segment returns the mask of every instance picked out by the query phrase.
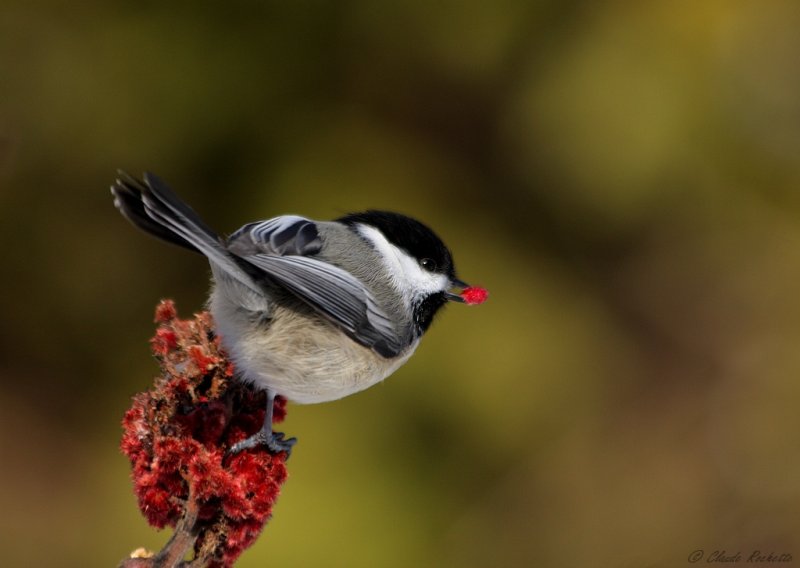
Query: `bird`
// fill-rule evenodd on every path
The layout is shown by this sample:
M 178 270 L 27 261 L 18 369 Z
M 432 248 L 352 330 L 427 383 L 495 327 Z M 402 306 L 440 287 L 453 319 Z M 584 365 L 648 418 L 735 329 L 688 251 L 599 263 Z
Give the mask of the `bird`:
M 212 283 L 207 305 L 215 324 L 215 329 L 241 380 L 266 391 L 266 411 L 262 429 L 228 449 L 232 454 L 264 444 L 272 453 L 285 452 L 290 455 L 296 440 L 272 429 L 273 402 L 277 395 L 299 404 L 328 402 L 359 392 L 387 378 L 410 358 L 441 308 L 447 303 L 480 304 L 489 296 L 485 289 L 468 285 L 457 277 L 451 251 L 429 226 L 404 214 L 380 210 L 350 213 L 330 221 L 317 221 L 298 215 L 283 215 L 246 224 L 225 238 L 214 231 L 156 175 L 146 172 L 140 180 L 120 170 L 111 188 L 115 206 L 131 224 L 162 240 L 206 256 L 211 267 Z

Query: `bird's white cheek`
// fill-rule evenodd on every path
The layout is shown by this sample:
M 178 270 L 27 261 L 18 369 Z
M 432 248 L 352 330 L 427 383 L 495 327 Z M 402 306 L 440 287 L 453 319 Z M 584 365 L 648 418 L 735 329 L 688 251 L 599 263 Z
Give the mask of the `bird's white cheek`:
M 443 275 L 429 272 L 424 270 L 415 259 L 398 250 L 401 255 L 402 274 L 400 278 L 402 284 L 411 295 L 424 296 L 445 290 L 447 285 L 447 278 Z
M 362 235 L 371 241 L 383 259 L 384 266 L 395 286 L 409 305 L 418 297 L 446 290 L 448 286 L 448 280 L 446 276 L 426 271 L 420 265 L 418 261 L 388 241 L 380 231 L 367 225 L 361 225 L 359 229 Z

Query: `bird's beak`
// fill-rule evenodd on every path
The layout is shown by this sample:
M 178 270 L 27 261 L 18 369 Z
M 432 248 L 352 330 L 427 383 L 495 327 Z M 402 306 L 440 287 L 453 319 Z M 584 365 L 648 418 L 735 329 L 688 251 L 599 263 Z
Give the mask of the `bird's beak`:
M 458 293 L 446 292 L 446 296 L 447 300 L 455 302 L 464 303 L 465 299 Z M 459 279 L 452 279 L 451 282 L 452 287 L 457 288 L 466 289 L 470 287 L 470 285 Z

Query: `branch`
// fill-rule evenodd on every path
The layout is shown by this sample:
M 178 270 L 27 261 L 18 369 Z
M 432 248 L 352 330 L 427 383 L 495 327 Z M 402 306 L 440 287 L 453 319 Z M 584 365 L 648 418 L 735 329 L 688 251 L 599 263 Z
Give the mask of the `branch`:
M 174 527 L 174 533 L 163 549 L 155 555 L 138 550 L 120 563 L 120 568 L 222 568 L 232 566 L 238 556 L 256 540 L 270 516 L 282 484 L 286 480 L 285 453 L 274 455 L 261 446 L 229 456 L 227 450 L 237 442 L 258 431 L 264 418 L 265 395 L 234 379 L 233 365 L 221 349 L 208 313 L 197 314 L 192 320 L 179 320 L 172 301 L 163 301 L 156 310 L 156 322 L 160 324 L 151 343 L 162 370 L 151 389 L 136 395 L 123 420 L 122 452 L 130 459 L 134 489 L 142 515 L 156 528 Z M 285 400 L 277 398 L 273 414 L 276 422 L 285 417 Z

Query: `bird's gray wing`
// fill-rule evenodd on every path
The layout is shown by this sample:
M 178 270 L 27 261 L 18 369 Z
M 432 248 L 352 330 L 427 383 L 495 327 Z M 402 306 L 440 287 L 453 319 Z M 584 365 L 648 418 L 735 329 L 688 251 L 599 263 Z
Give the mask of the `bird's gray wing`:
M 386 357 L 397 356 L 411 341 L 398 335 L 389 317 L 361 281 L 347 271 L 314 257 L 323 247 L 315 221 L 292 215 L 287 215 L 243 226 L 228 239 L 227 250 L 264 273 L 267 279 L 285 289 L 308 305 L 339 328 L 352 339 Z
M 295 215 L 285 215 L 266 220 L 250 223 L 242 227 L 230 236 L 227 241 L 227 249 L 237 255 L 243 256 L 261 253 L 282 256 L 289 255 L 308 256 L 317 254 L 321 250 L 322 243 L 315 221 Z

